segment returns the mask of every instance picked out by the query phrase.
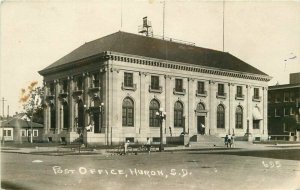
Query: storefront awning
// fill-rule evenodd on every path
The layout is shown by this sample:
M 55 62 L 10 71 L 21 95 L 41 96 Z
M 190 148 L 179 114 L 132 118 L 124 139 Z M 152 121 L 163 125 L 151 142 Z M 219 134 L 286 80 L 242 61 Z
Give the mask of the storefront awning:
M 253 110 L 253 120 L 262 120 L 263 119 L 262 115 L 257 107 L 256 106 Z

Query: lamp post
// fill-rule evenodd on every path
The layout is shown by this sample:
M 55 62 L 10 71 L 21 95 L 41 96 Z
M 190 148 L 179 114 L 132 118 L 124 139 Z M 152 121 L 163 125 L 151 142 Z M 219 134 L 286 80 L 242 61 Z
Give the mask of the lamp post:
M 104 103 L 102 102 L 99 107 L 99 109 L 101 116 L 100 127 L 99 131 L 100 133 L 103 126 L 103 119 L 104 107 Z
M 160 144 L 159 151 L 162 152 L 164 150 L 163 145 L 163 127 L 162 123 L 163 125 L 163 120 L 166 119 L 166 112 L 163 111 L 163 108 L 160 108 L 158 112 L 156 112 L 156 116 L 158 117 L 160 124 Z

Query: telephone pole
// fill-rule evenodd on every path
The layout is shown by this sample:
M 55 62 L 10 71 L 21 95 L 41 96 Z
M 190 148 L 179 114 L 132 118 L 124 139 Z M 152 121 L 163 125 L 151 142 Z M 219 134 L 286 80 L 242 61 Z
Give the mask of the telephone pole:
M 3 96 L 2 101 L 2 113 L 3 119 L 5 115 L 4 114 L 4 107 L 5 101 L 8 101 L 6 100 L 5 99 Z

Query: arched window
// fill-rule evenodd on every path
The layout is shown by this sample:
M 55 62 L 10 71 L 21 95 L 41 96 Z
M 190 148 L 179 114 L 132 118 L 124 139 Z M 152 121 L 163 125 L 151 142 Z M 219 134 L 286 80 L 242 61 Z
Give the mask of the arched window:
M 69 127 L 69 109 L 68 104 L 69 103 L 65 102 L 63 104 L 63 128 L 68 129 Z
M 224 106 L 220 104 L 219 106 L 218 104 L 217 111 L 217 128 L 225 128 L 225 111 Z
M 150 102 L 149 111 L 149 123 L 150 127 L 158 127 L 160 126 L 159 123 L 158 117 L 156 116 L 156 112 L 160 111 L 159 110 L 159 106 L 160 108 L 159 102 L 157 100 L 153 100 Z
M 243 128 L 243 111 L 241 106 L 238 106 L 236 109 L 236 126 L 234 127 L 241 129 Z
M 181 102 L 177 101 L 174 106 L 174 127 L 183 127 L 184 122 L 183 119 L 183 106 Z
M 197 106 L 197 109 L 196 110 L 200 111 L 204 111 L 205 109 L 205 105 L 204 107 L 203 103 L 199 103 Z
M 125 126 L 133 126 L 134 124 L 134 105 L 133 101 L 129 98 L 125 98 L 123 101 L 122 108 L 122 125 Z

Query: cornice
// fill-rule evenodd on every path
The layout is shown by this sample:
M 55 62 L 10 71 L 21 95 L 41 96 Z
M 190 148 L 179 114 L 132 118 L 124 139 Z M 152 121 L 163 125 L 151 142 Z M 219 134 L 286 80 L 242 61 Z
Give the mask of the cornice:
M 248 73 L 244 72 L 239 72 L 231 70 L 227 70 L 223 69 L 208 67 L 193 65 L 178 62 L 168 61 L 163 60 L 131 55 L 121 53 L 113 52 L 107 52 L 109 59 L 117 61 L 127 62 L 129 63 L 145 65 L 150 66 L 162 67 L 164 68 L 181 70 L 209 74 L 218 75 L 230 77 L 240 78 L 252 80 L 265 81 L 265 82 L 270 81 L 272 77 L 268 76 L 261 75 Z

